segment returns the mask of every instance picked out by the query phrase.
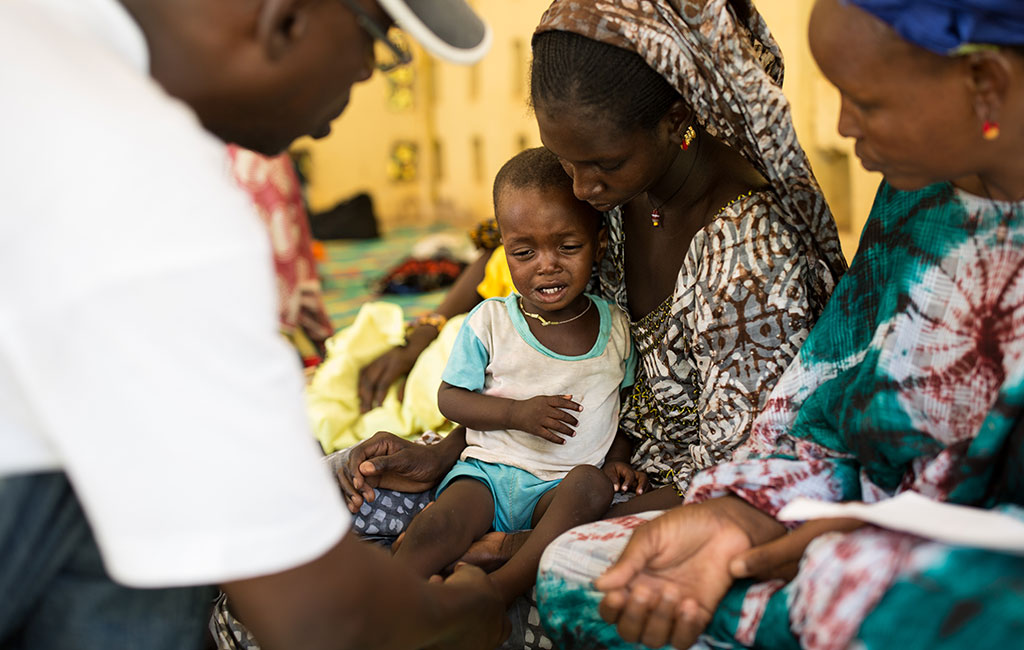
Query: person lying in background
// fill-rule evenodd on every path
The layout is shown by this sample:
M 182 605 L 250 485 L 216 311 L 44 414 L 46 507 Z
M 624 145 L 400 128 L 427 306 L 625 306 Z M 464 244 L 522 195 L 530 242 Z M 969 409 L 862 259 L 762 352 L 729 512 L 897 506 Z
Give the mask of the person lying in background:
M 480 253 L 479 257 L 462 272 L 457 280 L 448 290 L 442 302 L 433 312 L 416 317 L 407 325 L 404 343 L 387 351 L 359 370 L 358 381 L 359 408 L 362 413 L 381 406 L 390 387 L 397 382 L 399 400 L 403 397 L 404 385 L 403 378 L 408 375 L 426 348 L 437 338 L 447 321 L 458 315 L 467 313 L 484 299 L 508 296 L 512 289 L 500 237 L 494 219 L 489 219 L 478 225 L 470 234 Z
M 436 434 L 443 435 L 453 428 L 437 407 L 437 387 L 457 332 L 466 313 L 487 297 L 506 297 L 513 290 L 498 231 L 490 228 L 492 218 L 469 234 L 481 250 L 478 258 L 462 271 L 437 309 L 406 322 L 401 306 L 378 300 L 363 305 L 352 324 L 340 330 L 327 342 L 328 356 L 316 371 L 307 390 L 307 404 L 315 434 L 326 454 L 352 446 L 384 429 L 408 439 L 436 440 Z
M 323 299 L 313 246 L 313 241 L 300 185 L 291 159 L 287 153 L 267 156 L 230 144 L 228 149 L 233 175 L 243 189 L 251 196 L 257 212 L 269 232 L 274 259 L 279 307 L 280 332 L 295 347 L 307 369 L 317 366 L 325 357 L 325 341 L 334 333 Z

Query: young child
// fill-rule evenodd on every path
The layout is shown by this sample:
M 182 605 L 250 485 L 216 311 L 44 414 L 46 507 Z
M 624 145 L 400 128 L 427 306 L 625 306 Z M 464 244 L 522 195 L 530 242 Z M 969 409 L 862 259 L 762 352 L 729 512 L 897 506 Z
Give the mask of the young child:
M 523 151 L 505 164 L 496 177 L 494 187 L 495 211 L 516 293 L 482 302 L 465 320 L 444 372 L 437 402 L 444 416 L 467 427 L 467 447 L 460 460 L 440 484 L 435 502 L 414 519 L 394 555 L 428 577 L 459 559 L 474 541 L 491 529 L 504 532 L 535 528 L 523 546 L 490 576 L 508 603 L 532 586 L 542 551 L 556 536 L 577 525 L 598 519 L 608 509 L 615 490 L 642 489 L 647 477 L 629 468 L 630 443 L 618 434 L 619 389 L 632 384 L 632 359 L 627 316 L 613 304 L 585 293 L 595 263 L 602 257 L 608 242 L 599 212 L 573 196 L 571 180 L 550 151 L 540 148 Z

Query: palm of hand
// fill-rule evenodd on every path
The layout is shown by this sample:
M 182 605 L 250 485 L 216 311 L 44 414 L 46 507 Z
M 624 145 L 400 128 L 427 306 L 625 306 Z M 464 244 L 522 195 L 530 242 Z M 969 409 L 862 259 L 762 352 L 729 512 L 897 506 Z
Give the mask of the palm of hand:
M 611 572 L 597 581 L 598 587 L 608 592 L 599 609 L 604 620 L 617 625 L 620 636 L 627 641 L 658 647 L 670 642 L 676 647 L 689 647 L 708 624 L 717 606 L 732 584 L 729 565 L 731 558 L 751 547 L 747 534 L 727 519 L 701 507 L 685 507 L 670 512 L 638 529 L 619 562 L 643 562 L 623 580 L 606 581 Z
M 744 535 L 744 545 L 731 544 L 713 537 L 682 554 L 674 553 L 653 559 L 650 565 L 639 573 L 630 587 L 632 592 L 640 589 L 659 594 L 676 594 L 675 599 L 681 604 L 688 599 L 694 601 L 700 611 L 709 620 L 715 609 L 730 587 L 733 580 L 728 569 L 730 560 L 739 552 L 750 547 Z

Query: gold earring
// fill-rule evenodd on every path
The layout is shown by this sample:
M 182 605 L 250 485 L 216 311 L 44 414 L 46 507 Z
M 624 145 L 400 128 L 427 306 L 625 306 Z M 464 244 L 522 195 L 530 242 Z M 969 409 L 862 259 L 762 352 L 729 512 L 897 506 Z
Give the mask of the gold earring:
M 696 132 L 691 124 L 686 131 L 683 136 L 683 141 L 680 145 L 682 150 L 688 150 L 691 143 L 696 136 Z
M 992 141 L 998 139 L 1000 135 L 1000 130 L 999 125 L 996 121 L 985 120 L 982 129 L 983 137 L 985 140 Z

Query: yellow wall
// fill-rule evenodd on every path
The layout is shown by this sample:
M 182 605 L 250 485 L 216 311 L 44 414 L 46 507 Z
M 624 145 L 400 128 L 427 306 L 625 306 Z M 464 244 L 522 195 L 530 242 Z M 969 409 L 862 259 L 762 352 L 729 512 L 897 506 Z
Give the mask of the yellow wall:
M 492 50 L 479 65 L 469 68 L 435 62 L 414 46 L 412 108 L 401 110 L 389 105 L 389 80 L 381 74 L 354 89 L 350 108 L 334 125 L 332 136 L 320 141 L 303 140 L 295 146 L 309 151 L 311 156 L 310 202 L 313 210 L 322 210 L 360 190 L 371 191 L 384 228 L 400 225 L 444 222 L 464 226 L 491 215 L 490 181 L 505 160 L 522 148 L 540 144 L 535 122 L 527 106 L 529 43 L 532 31 L 550 0 L 479 0 L 473 3 L 495 32 Z M 836 134 L 838 95 L 819 74 L 807 46 L 806 27 L 813 0 L 758 0 L 757 5 L 782 48 L 786 63 L 785 91 L 790 100 L 798 137 L 806 150 L 840 226 L 844 249 L 851 256 L 880 177 L 860 169 L 850 144 Z M 416 180 L 394 181 L 387 175 L 391 147 L 398 140 L 415 142 L 419 153 Z

